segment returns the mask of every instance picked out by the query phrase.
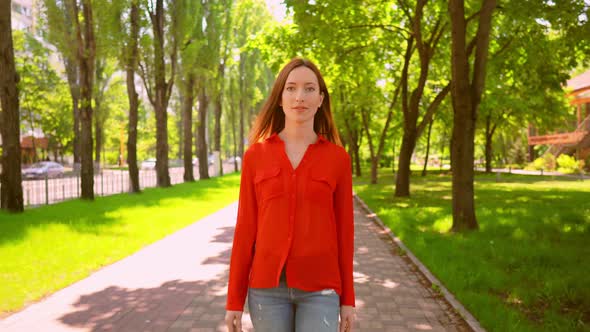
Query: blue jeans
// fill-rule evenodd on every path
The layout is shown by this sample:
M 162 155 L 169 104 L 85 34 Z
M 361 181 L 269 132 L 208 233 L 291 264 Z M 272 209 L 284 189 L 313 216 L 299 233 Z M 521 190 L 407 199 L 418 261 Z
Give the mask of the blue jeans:
M 338 331 L 339 311 L 339 296 L 332 288 L 320 291 L 308 292 L 293 288 L 288 288 L 285 281 L 280 281 L 278 288 L 250 288 L 248 295 L 248 305 L 253 327 L 256 332 L 310 332 L 331 332 Z

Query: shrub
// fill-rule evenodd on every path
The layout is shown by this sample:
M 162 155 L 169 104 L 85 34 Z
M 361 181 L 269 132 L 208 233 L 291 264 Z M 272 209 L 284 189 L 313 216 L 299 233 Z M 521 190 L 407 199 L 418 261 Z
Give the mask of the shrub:
M 544 155 L 536 159 L 531 163 L 530 162 L 526 168 L 525 166 L 525 169 L 530 170 L 539 170 L 552 171 L 556 169 L 556 162 L 555 157 L 551 154 L 547 153 Z
M 582 172 L 584 163 L 583 161 L 578 162 L 573 156 L 562 154 L 557 159 L 558 171 L 562 173 L 574 174 L 578 174 Z

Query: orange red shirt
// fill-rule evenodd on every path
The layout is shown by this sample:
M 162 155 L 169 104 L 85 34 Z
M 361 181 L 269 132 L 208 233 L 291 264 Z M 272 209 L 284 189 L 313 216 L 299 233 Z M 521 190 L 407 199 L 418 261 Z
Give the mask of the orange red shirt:
M 352 177 L 350 158 L 344 149 L 319 135 L 316 143 L 309 145 L 299 165 L 294 170 L 287 156 L 283 140 L 275 133 L 262 142 L 254 144 L 244 153 L 241 180 L 238 213 L 230 264 L 229 281 L 226 310 L 243 311 L 248 288 L 270 288 L 278 286 L 281 273 L 284 267 L 288 287 L 309 291 L 333 289 L 339 294 L 341 305 L 354 306 L 355 298 L 353 282 L 354 226 L 353 218 Z

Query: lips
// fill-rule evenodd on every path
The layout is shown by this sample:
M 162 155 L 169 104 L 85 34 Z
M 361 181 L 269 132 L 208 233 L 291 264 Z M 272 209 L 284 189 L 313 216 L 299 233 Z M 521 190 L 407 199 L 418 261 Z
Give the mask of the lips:
M 300 106 L 292 108 L 297 111 L 304 111 L 308 109 L 307 107 Z

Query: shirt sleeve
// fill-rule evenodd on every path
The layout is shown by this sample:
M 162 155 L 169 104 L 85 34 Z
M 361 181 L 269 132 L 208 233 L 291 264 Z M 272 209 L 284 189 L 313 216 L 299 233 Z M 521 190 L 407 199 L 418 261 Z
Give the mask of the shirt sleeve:
M 348 154 L 344 152 L 346 157 L 343 163 L 344 169 L 336 186 L 334 204 L 339 246 L 339 259 L 342 287 L 342 293 L 340 297 L 340 305 L 355 306 L 355 299 L 353 273 L 354 235 L 354 219 L 353 208 L 352 185 L 352 174 L 351 161 Z
M 245 299 L 247 294 L 251 266 L 253 257 L 255 240 L 257 231 L 257 204 L 254 185 L 254 175 L 252 153 L 249 149 L 244 155 L 242 166 L 237 219 L 234 235 L 230 264 L 229 280 L 226 309 L 234 311 L 243 311 Z

